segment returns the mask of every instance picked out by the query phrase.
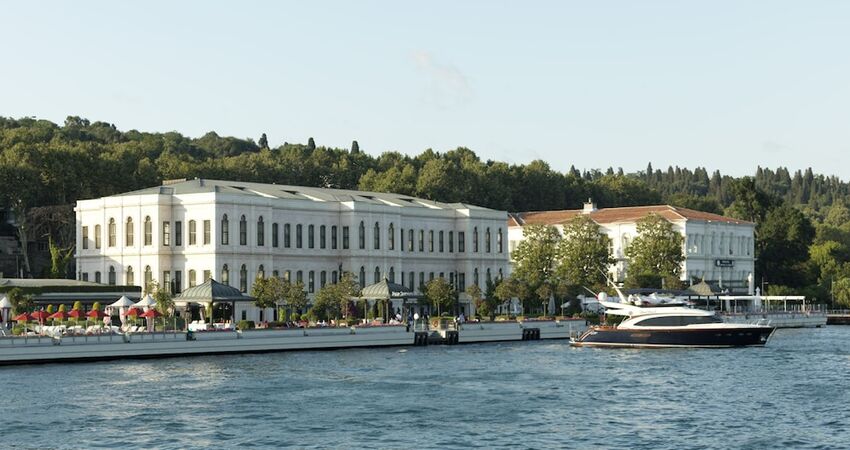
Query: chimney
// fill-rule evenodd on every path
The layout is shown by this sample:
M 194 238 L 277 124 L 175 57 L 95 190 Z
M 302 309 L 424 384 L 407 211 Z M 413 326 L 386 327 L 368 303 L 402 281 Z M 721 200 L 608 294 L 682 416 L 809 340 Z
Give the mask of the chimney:
M 588 198 L 588 201 L 583 204 L 583 207 L 582 214 L 589 214 L 596 211 L 597 209 L 596 204 L 592 202 L 592 198 Z

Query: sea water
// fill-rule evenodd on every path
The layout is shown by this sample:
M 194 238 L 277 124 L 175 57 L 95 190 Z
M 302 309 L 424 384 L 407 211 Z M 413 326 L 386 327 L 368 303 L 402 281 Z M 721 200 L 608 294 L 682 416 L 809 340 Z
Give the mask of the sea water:
M 0 446 L 7 448 L 230 448 L 243 445 L 258 448 L 619 448 L 656 449 L 715 448 L 850 448 L 850 327 L 833 326 L 819 329 L 779 330 L 767 347 L 735 349 L 607 349 L 571 348 L 566 341 L 552 341 L 221 356 L 1 367 Z

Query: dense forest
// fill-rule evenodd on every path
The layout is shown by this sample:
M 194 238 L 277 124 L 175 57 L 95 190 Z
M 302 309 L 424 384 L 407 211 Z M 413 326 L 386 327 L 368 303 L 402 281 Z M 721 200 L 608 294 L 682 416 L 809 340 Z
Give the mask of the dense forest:
M 61 126 L 46 120 L 0 118 L 0 209 L 13 212 L 19 235 L 31 228 L 50 235 L 62 246 L 72 245 L 72 233 L 62 232 L 75 200 L 104 196 L 160 184 L 165 179 L 196 177 L 403 193 L 446 202 L 462 202 L 511 211 L 581 208 L 582 201 L 592 197 L 599 207 L 609 207 L 665 203 L 729 215 L 758 222 L 757 253 L 773 259 L 759 263 L 759 268 L 772 274 L 772 289 L 817 287 L 823 299 L 825 286 L 845 277 L 850 292 L 850 217 L 845 206 L 850 198 L 850 185 L 836 177 L 814 174 L 811 169 L 791 171 L 783 167 L 773 169 L 757 167 L 753 176 L 735 178 L 699 167 L 692 169 L 679 167 L 653 168 L 650 163 L 645 170 L 627 174 L 622 168 L 579 170 L 572 167 L 563 174 L 539 159 L 523 165 L 481 159 L 470 149 L 462 148 L 441 152 L 428 149 L 415 156 L 389 151 L 376 156 L 362 151 L 355 140 L 348 149 L 321 147 L 310 137 L 306 143 L 287 143 L 272 149 L 265 134 L 254 140 L 220 136 L 213 131 L 197 139 L 176 132 L 158 133 L 118 130 L 113 124 L 71 116 Z

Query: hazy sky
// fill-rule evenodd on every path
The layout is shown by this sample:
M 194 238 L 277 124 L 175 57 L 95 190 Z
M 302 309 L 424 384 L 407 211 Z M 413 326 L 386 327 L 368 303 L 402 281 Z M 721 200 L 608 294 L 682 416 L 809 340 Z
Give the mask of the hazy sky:
M 655 167 L 700 165 L 735 175 L 754 173 L 756 165 L 804 167 L 850 179 L 850 57 L 850 1 L 633 1 L 549 2 L 443 1 L 155 2 L 37 2 L 0 0 L 0 116 L 35 116 L 61 123 L 68 114 L 112 122 L 124 130 L 171 131 L 198 137 L 208 131 L 256 139 L 265 131 L 272 145 L 315 138 L 318 145 L 348 147 L 355 138 L 363 150 L 376 155 L 390 149 L 414 155 L 427 148 L 443 151 L 466 145 L 484 158 L 522 163 L 541 157 L 557 169 L 622 167 L 627 171 L 643 169 L 650 160 Z

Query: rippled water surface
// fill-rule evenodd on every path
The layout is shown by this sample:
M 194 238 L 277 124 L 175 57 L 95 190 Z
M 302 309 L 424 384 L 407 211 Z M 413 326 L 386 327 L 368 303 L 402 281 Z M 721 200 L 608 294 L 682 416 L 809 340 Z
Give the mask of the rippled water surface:
M 780 330 L 766 348 L 715 350 L 611 350 L 570 348 L 564 341 L 289 353 L 76 364 L 57 364 L 0 368 L 0 388 L 4 393 L 0 411 L 0 445 L 6 448 L 184 448 L 188 447 L 407 448 L 510 447 L 535 448 L 850 448 L 850 327 L 833 326 L 822 329 Z

